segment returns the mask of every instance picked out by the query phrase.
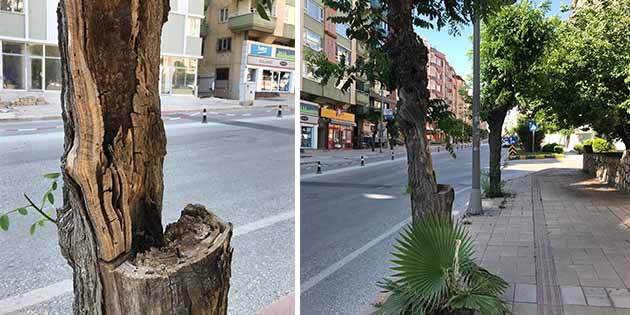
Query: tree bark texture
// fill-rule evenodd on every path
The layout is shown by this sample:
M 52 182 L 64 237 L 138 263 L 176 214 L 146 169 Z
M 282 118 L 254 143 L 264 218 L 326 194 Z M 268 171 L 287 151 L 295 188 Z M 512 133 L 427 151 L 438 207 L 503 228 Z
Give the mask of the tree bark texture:
M 166 152 L 166 142 L 158 90 L 161 30 L 168 17 L 169 0 L 111 0 L 103 1 L 61 0 L 58 11 L 59 43 L 62 60 L 62 111 L 65 135 L 61 169 L 64 180 L 64 206 L 58 211 L 60 244 L 62 254 L 73 269 L 75 314 L 225 314 L 225 311 L 209 312 L 224 309 L 226 302 L 212 300 L 216 295 L 207 295 L 212 287 L 227 296 L 229 273 L 231 227 L 225 226 L 220 234 L 200 238 L 198 244 L 213 242 L 212 252 L 195 251 L 183 256 L 177 267 L 164 262 L 157 270 L 145 270 L 141 262 L 134 262 L 140 252 L 155 251 L 169 252 L 179 241 L 165 239 L 161 219 L 163 191 L 163 163 Z M 188 276 L 204 279 L 216 272 L 221 281 L 210 281 L 201 289 L 183 282 Z M 198 299 L 220 303 L 220 307 L 202 310 L 199 306 Z M 219 230 L 220 224 L 209 225 Z M 205 223 L 202 216 L 193 216 Z M 184 268 L 192 268 L 188 274 Z
M 502 195 L 501 180 L 501 162 L 502 140 L 502 130 L 505 118 L 507 114 L 507 109 L 503 108 L 498 108 L 491 111 L 488 119 L 489 131 L 489 148 L 490 152 L 489 161 L 489 191 L 484 192 L 491 197 L 497 197 Z
M 413 21 L 413 0 L 387 0 L 388 10 L 388 20 L 392 34 L 389 45 L 390 53 L 397 75 L 397 83 L 399 99 L 399 112 L 397 117 L 400 129 L 403 134 L 407 151 L 409 183 L 411 188 L 411 204 L 413 221 L 417 222 L 424 212 L 436 210 L 452 210 L 440 208 L 443 203 L 437 202 L 435 196 L 438 192 L 438 188 L 434 174 L 429 143 L 426 132 L 426 120 L 429 103 L 428 78 L 427 74 L 428 50 L 414 30 Z

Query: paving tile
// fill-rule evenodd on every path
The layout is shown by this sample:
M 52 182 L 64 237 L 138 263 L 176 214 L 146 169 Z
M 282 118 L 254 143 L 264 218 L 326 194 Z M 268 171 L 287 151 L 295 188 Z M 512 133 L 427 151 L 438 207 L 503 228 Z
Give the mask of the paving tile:
M 614 307 L 621 308 L 630 308 L 630 293 L 627 289 L 613 288 L 609 288 L 607 289 L 606 289 L 612 301 Z
M 515 303 L 513 306 L 513 315 L 537 315 L 538 313 L 537 305 L 535 304 L 521 303 Z
M 569 315 L 617 315 L 615 308 L 594 307 L 574 305 L 568 305 L 564 307 L 564 314 Z
M 517 302 L 536 303 L 536 285 L 528 284 L 523 284 L 517 283 L 515 286 L 515 294 L 514 301 Z
M 564 304 L 581 305 L 587 305 L 584 294 L 581 287 L 575 286 L 560 286 L 563 302 Z
M 594 306 L 609 307 L 613 305 L 609 298 L 606 289 L 602 288 L 586 287 L 582 288 L 589 306 Z

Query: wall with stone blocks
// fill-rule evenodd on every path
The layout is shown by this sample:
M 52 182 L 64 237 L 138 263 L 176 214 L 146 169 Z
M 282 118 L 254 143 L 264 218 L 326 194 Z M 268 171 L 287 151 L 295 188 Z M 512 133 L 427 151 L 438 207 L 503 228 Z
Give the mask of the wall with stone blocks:
M 630 150 L 627 150 L 622 153 L 621 152 L 611 153 L 584 153 L 583 162 L 583 171 L 600 180 L 616 186 L 620 190 L 630 192 Z

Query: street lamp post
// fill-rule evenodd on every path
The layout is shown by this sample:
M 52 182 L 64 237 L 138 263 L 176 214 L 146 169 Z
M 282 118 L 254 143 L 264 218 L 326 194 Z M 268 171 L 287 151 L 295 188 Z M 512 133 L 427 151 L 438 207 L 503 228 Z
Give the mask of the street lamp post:
M 475 13 L 473 33 L 474 32 L 473 54 L 474 52 L 473 61 L 473 93 L 472 116 L 473 145 L 472 156 L 473 165 L 472 172 L 472 189 L 470 197 L 469 206 L 468 210 L 470 214 L 477 215 L 482 213 L 480 178 L 481 174 L 480 169 L 480 25 L 481 21 L 479 15 Z

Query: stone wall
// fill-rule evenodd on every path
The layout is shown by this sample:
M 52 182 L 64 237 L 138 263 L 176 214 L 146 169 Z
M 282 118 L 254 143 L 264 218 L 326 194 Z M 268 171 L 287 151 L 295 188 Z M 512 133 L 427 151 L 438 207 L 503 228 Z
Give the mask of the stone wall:
M 600 180 L 612 185 L 614 185 L 620 190 L 630 192 L 630 150 L 622 152 L 608 153 L 584 153 L 583 160 L 583 171 Z

